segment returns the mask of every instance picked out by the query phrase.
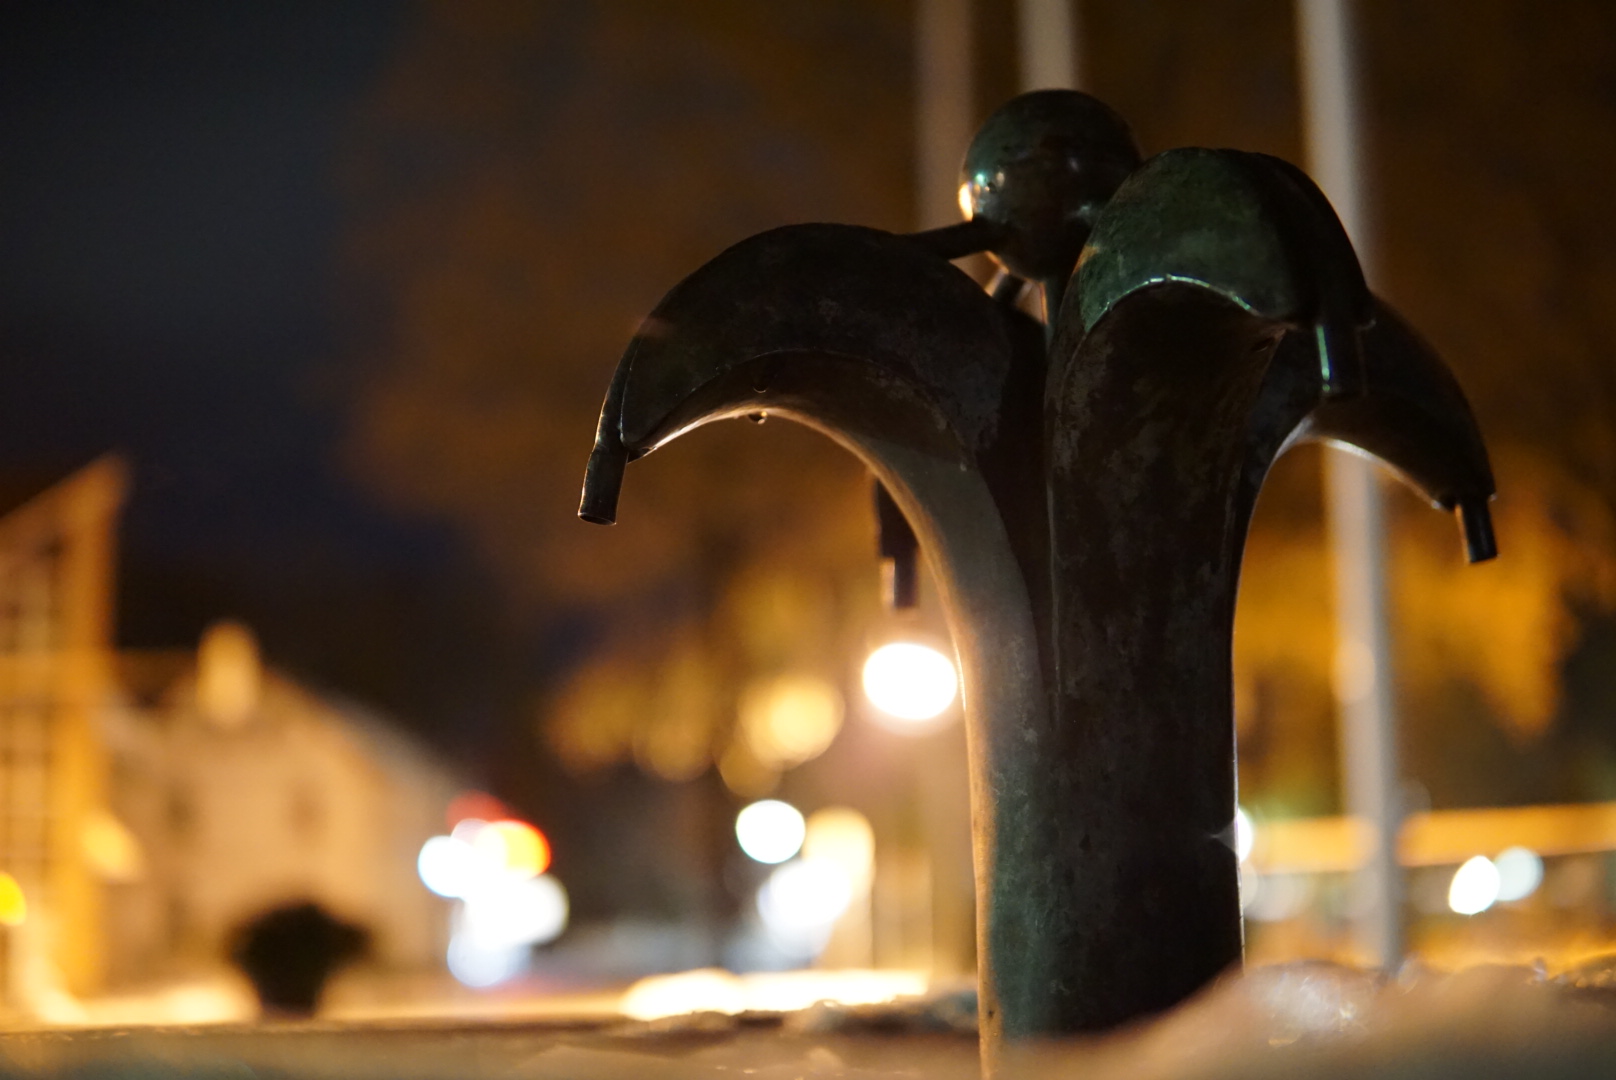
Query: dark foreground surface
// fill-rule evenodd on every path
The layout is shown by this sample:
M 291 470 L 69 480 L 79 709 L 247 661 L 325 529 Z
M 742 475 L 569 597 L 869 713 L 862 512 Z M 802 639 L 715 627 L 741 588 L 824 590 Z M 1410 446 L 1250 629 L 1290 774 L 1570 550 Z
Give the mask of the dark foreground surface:
M 789 1014 L 695 1014 L 649 1022 L 615 1021 L 328 1023 L 21 1032 L 0 1036 L 0 1075 L 22 1077 L 122 1078 L 457 1078 L 506 1077 L 522 1080 L 604 1080 L 608 1078 L 793 1080 L 800 1077 L 976 1077 L 976 1044 L 959 996 L 892 1005 L 844 1008 L 824 1005 Z M 1597 963 L 1553 980 L 1526 968 L 1484 968 L 1453 975 L 1411 970 L 1393 981 L 1317 963 L 1261 969 L 1226 983 L 1164 1018 L 1108 1038 L 1033 1047 L 1010 1065 L 1006 1075 L 1112 1080 L 1377 1077 L 1488 1080 L 1616 1076 L 1616 1001 L 1610 964 Z

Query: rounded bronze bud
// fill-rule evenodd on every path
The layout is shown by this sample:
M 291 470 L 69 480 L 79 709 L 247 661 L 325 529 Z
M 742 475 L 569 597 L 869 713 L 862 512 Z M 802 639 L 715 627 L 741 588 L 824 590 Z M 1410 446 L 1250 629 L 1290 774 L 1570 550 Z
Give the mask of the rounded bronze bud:
M 1140 154 L 1127 124 L 1105 104 L 1086 94 L 1070 90 L 1042 90 L 1016 96 L 989 116 L 970 144 L 962 169 L 961 208 L 971 218 L 983 218 L 1007 228 L 1008 237 L 990 251 L 1010 272 L 1039 281 L 1070 274 L 1100 210 L 1123 181 L 1140 164 Z

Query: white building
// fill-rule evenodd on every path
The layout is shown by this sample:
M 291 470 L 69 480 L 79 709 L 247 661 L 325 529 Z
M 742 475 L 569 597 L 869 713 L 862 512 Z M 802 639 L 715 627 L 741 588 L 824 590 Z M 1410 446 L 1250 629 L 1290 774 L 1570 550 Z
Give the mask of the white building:
M 236 623 L 211 628 L 197 652 L 117 653 L 112 640 L 116 530 L 128 473 L 116 458 L 104 458 L 52 484 L 0 478 L 0 1000 L 30 1012 L 51 995 L 84 996 L 224 965 L 230 935 L 243 921 L 285 901 L 313 900 L 371 931 L 374 963 L 394 969 L 443 970 L 449 906 L 423 889 L 415 874 L 416 855 L 425 839 L 440 831 L 456 782 L 427 752 L 374 714 L 353 703 L 308 688 L 262 664 L 250 631 Z
M 400 732 L 353 703 L 321 695 L 261 665 L 251 633 L 237 623 L 221 623 L 209 630 L 196 654 L 124 654 L 125 686 L 144 690 L 143 700 L 130 700 L 111 736 L 110 809 L 131 831 L 145 855 L 143 873 L 113 889 L 108 915 L 113 928 L 109 973 L 120 980 L 217 964 L 226 953 L 231 933 L 246 920 L 280 903 L 310 899 L 372 932 L 372 960 L 393 969 L 441 968 L 447 940 L 447 905 L 421 887 L 414 864 L 425 839 L 443 830 L 446 806 L 458 788 L 447 772 Z

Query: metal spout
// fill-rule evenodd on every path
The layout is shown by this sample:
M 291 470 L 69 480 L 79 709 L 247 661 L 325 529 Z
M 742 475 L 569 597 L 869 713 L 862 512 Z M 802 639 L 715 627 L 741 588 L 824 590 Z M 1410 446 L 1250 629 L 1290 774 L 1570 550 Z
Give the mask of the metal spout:
M 918 604 L 918 541 L 906 518 L 884 485 L 878 479 L 874 485 L 874 499 L 878 530 L 878 555 L 887 564 L 886 601 L 890 609 L 897 611 L 914 609 Z
M 619 499 L 626 465 L 632 456 L 621 439 L 622 404 L 626 385 L 640 339 L 638 335 L 623 357 L 609 386 L 598 423 L 596 439 L 587 463 L 578 514 L 581 519 L 592 524 L 615 525 Z
M 628 453 L 619 440 L 599 436 L 588 460 L 578 514 L 585 522 L 601 525 L 615 525 L 618 504 Z
M 1484 499 L 1477 498 L 1459 502 L 1455 509 L 1464 541 L 1468 563 L 1473 564 L 1494 559 L 1498 553 L 1489 506 Z
M 1298 429 L 1298 436 L 1341 444 L 1379 459 L 1436 508 L 1458 512 L 1466 557 L 1472 563 L 1493 558 L 1498 554 L 1487 503 L 1496 491 L 1485 444 L 1463 392 L 1441 359 L 1390 307 L 1377 300 L 1374 324 L 1360 335 L 1367 385 L 1364 396 L 1349 400 L 1329 399 L 1314 409 Z

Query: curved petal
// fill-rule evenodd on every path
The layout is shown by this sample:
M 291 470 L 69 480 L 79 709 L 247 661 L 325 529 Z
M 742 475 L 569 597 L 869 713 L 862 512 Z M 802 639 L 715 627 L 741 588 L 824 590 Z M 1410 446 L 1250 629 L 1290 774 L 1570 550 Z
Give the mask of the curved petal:
M 741 412 L 784 410 L 844 430 L 905 442 L 960 463 L 970 462 L 995 441 L 1014 354 L 1007 322 L 971 279 L 913 241 L 880 231 L 844 225 L 812 224 L 777 229 L 749 238 L 723 252 L 672 289 L 645 321 L 621 361 L 603 412 L 597 446 L 640 456 L 689 426 Z
M 667 294 L 629 347 L 606 399 L 581 513 L 610 520 L 622 463 L 713 419 L 765 411 L 813 425 L 849 448 L 877 474 L 913 526 L 933 571 L 958 650 L 973 770 L 972 795 L 977 866 L 993 867 L 1006 830 L 998 825 L 999 795 L 1022 775 L 1009 768 L 1048 726 L 1047 653 L 1037 628 L 1047 609 L 1046 499 L 1040 446 L 1044 348 L 1040 327 L 995 302 L 964 274 L 910 239 L 848 226 L 805 225 L 763 233 L 719 255 Z M 992 872 L 978 873 L 979 904 L 990 907 Z
M 1199 285 L 1263 318 L 1295 327 L 1316 327 L 1319 364 L 1326 394 L 1342 395 L 1360 392 L 1362 371 L 1353 331 L 1369 322 L 1369 294 L 1350 244 L 1327 201 L 1305 174 L 1279 159 L 1237 151 L 1185 148 L 1163 152 L 1150 159 L 1121 186 L 1099 218 L 1080 259 L 1072 299 L 1060 317 L 1090 331 L 1115 304 L 1138 289 L 1168 281 Z
M 1249 516 L 1270 463 L 1288 446 L 1305 441 L 1324 441 L 1377 459 L 1436 508 L 1457 513 L 1468 560 L 1475 563 L 1497 556 L 1488 504 L 1496 491 L 1488 454 L 1478 426 L 1459 385 L 1442 360 L 1388 305 L 1376 298 L 1376 322 L 1361 335 L 1367 391 L 1358 398 L 1319 400 L 1317 372 L 1311 369 L 1308 340 L 1301 334 L 1287 334 L 1266 374 L 1262 391 L 1253 407 L 1247 435 L 1248 456 L 1239 512 Z
M 1433 350 L 1389 306 L 1377 301 L 1377 319 L 1362 337 L 1368 391 L 1362 398 L 1322 402 L 1300 425 L 1297 437 L 1324 440 L 1360 451 L 1382 461 L 1437 508 L 1458 513 L 1469 562 L 1479 562 L 1497 555 L 1488 505 L 1496 489 L 1484 440 L 1459 384 Z

